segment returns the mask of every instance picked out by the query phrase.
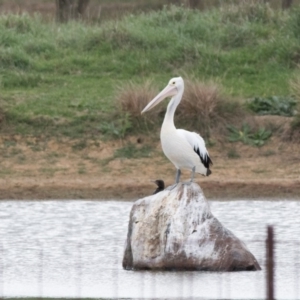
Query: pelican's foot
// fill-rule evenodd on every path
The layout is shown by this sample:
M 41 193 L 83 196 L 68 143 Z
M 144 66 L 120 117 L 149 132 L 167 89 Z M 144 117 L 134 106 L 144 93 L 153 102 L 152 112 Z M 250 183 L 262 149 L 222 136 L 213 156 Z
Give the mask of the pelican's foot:
M 170 191 L 174 189 L 176 186 L 177 188 L 178 183 L 177 183 L 173 184 L 173 185 L 168 187 L 167 189 L 166 187 L 166 190 L 170 190 Z
M 185 181 L 187 182 L 182 182 L 182 184 L 189 186 L 194 182 L 192 181 Z

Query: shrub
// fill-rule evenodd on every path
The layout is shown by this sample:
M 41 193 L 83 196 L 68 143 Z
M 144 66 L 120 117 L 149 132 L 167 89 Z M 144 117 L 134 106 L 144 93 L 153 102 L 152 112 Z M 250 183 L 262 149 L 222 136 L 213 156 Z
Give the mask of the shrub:
M 190 123 L 194 127 L 201 128 L 201 133 L 205 138 L 209 138 L 212 127 L 224 127 L 228 119 L 240 119 L 244 114 L 241 106 L 238 102 L 233 100 L 229 101 L 222 94 L 222 90 L 220 86 L 213 82 L 204 83 L 204 82 L 189 79 L 185 81 L 185 91 L 183 95 L 183 98 L 178 111 L 180 122 Z
M 145 122 L 150 123 L 157 122 L 157 115 L 161 115 L 164 110 L 164 105 L 159 105 L 142 116 L 141 112 L 146 105 L 158 94 L 158 90 L 154 88 L 152 81 L 148 80 L 141 84 L 137 84 L 133 82 L 129 82 L 128 84 L 121 87 L 117 93 L 116 98 L 116 104 L 118 109 L 121 114 L 128 114 L 133 123 L 141 125 L 141 122 Z
M 247 123 L 243 123 L 242 127 L 239 129 L 231 125 L 228 125 L 227 128 L 230 134 L 229 135 L 228 140 L 231 142 L 237 142 L 239 141 L 245 144 L 250 144 L 251 139 L 251 135 L 250 131 L 251 131 L 250 127 Z
M 221 100 L 220 89 L 218 85 L 212 82 L 208 83 L 199 82 L 194 80 L 185 80 L 185 90 L 181 104 L 180 103 L 179 115 L 182 120 L 193 120 L 198 126 L 203 128 L 204 132 L 202 133 L 205 137 L 209 137 L 210 133 L 211 123 L 212 120 L 215 116 L 216 107 Z
M 295 77 L 294 76 L 290 82 L 290 85 L 291 91 L 297 102 L 296 112 L 293 118 L 288 127 L 283 132 L 281 138 L 286 141 L 300 142 L 300 73 L 298 73 Z
M 231 125 L 228 125 L 227 128 L 229 132 L 229 135 L 228 140 L 231 142 L 239 142 L 239 141 L 245 144 L 260 147 L 264 145 L 267 140 L 271 137 L 272 133 L 272 132 L 262 127 L 257 130 L 258 131 L 253 131 L 249 125 L 250 124 L 244 123 L 243 123 L 241 128 L 239 129 Z
M 271 137 L 272 133 L 270 130 L 266 130 L 266 129 L 262 127 L 258 129 L 259 130 L 253 133 L 251 138 L 252 140 L 252 144 L 255 146 L 260 147 L 264 145 L 267 140 Z
M 297 103 L 298 102 L 294 99 L 289 97 L 284 97 L 272 96 L 267 98 L 257 97 L 248 101 L 247 105 L 249 109 L 256 113 L 260 115 L 273 115 L 290 116 L 294 116 Z
M 292 120 L 288 129 L 283 132 L 282 136 L 281 136 L 283 140 L 288 141 L 297 142 L 295 143 L 300 142 L 300 115 L 298 112 L 298 114 L 294 116 L 293 120 Z
M 298 102 L 299 104 L 300 102 L 300 73 L 298 73 L 290 82 L 291 92 L 292 90 L 293 95 Z

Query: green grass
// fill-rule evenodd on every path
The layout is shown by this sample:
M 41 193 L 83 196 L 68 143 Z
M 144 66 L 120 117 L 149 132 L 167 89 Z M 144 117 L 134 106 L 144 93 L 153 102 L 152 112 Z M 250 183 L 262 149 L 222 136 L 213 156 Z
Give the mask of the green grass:
M 230 149 L 229 149 L 227 153 L 227 157 L 230 159 L 236 159 L 240 158 L 240 154 L 235 150 L 237 149 L 232 148 Z
M 182 74 L 191 74 L 197 78 L 221 82 L 229 96 L 237 96 L 245 99 L 250 97 L 289 96 L 289 83 L 300 62 L 300 9 L 296 8 L 285 12 L 271 9 L 268 5 L 260 4 L 254 5 L 246 4 L 241 6 L 225 6 L 202 12 L 174 6 L 158 11 L 140 14 L 136 16 L 128 16 L 119 21 L 111 21 L 100 24 L 86 24 L 78 22 L 71 22 L 67 24 L 57 24 L 53 22 L 44 22 L 40 16 L 14 15 L 0 16 L 0 84 L 1 88 L 0 105 L 5 115 L 5 126 L 0 127 L 1 132 L 17 134 L 54 135 L 65 135 L 73 138 L 92 137 L 102 137 L 106 135 L 105 128 L 113 136 L 122 137 L 135 128 L 127 128 L 125 134 L 120 129 L 123 125 L 120 114 L 116 113 L 114 97 L 117 88 L 128 80 L 139 82 L 150 77 L 162 88 L 172 76 Z
M 114 158 L 125 158 L 129 159 L 136 158 L 141 158 L 150 157 L 151 153 L 153 150 L 150 145 L 145 145 L 140 148 L 137 147 L 133 144 L 130 143 L 125 146 L 116 150 L 114 154 Z

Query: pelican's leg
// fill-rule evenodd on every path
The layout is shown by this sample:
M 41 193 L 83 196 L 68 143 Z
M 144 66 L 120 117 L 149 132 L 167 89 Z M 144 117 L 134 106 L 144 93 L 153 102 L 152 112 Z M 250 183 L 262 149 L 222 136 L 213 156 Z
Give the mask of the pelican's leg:
M 191 180 L 187 182 L 183 182 L 183 184 L 187 185 L 191 185 L 193 182 L 195 174 L 195 169 L 196 169 L 195 165 L 192 169 Z
M 194 178 L 195 174 L 195 170 L 196 168 L 195 165 L 192 169 L 191 179 L 190 182 L 193 183 Z
M 180 179 L 181 174 L 181 170 L 179 169 L 177 169 L 175 183 L 178 184 Z

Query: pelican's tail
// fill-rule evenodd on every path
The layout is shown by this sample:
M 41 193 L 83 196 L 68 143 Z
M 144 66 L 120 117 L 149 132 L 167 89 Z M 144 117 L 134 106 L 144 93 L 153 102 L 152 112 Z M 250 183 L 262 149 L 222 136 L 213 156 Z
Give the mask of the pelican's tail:
M 212 174 L 212 172 L 208 167 L 207 171 L 206 176 L 210 176 L 208 175 Z

